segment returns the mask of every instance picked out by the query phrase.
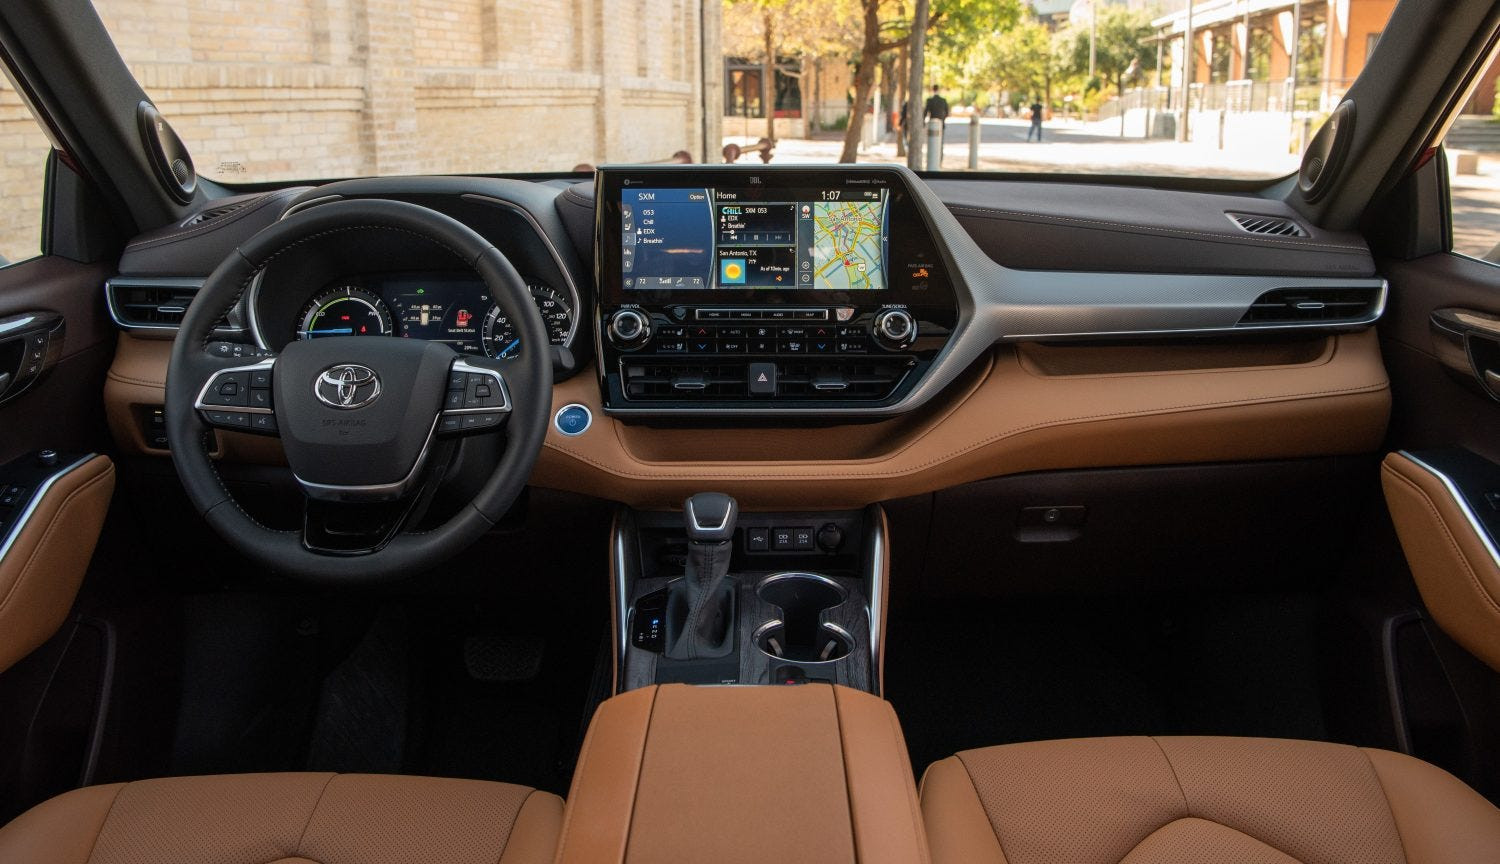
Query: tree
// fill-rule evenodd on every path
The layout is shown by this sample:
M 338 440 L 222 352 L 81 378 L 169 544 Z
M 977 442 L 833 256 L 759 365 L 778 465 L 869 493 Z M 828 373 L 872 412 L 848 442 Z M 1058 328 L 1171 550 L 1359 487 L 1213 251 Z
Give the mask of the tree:
M 876 68 L 882 54 L 908 44 L 911 37 L 912 23 L 906 16 L 904 8 L 890 9 L 887 0 L 859 0 L 859 46 L 856 63 L 854 100 L 840 158 L 841 162 L 855 162 L 865 114 L 869 111 Z M 975 45 L 995 32 L 1012 26 L 1020 16 L 1021 0 L 933 0 L 926 33 L 936 44 L 952 50 Z M 909 93 L 908 97 L 914 104 L 920 97 L 920 93 Z M 908 61 L 914 64 L 921 62 L 914 54 Z M 894 12 L 894 18 L 882 19 Z
M 727 53 L 761 60 L 761 100 L 766 119 L 766 137 L 774 142 L 776 138 L 775 130 L 776 82 L 777 61 L 782 51 L 783 30 L 778 26 L 791 0 L 727 0 L 723 21 L 725 35 L 724 46 Z
M 775 84 L 779 61 L 783 58 L 799 54 L 803 62 L 797 71 L 779 70 L 781 75 L 798 78 L 820 58 L 840 54 L 853 39 L 853 31 L 850 25 L 849 0 L 832 3 L 821 0 L 727 0 L 723 20 L 723 49 L 726 56 L 736 56 L 759 60 L 762 67 L 762 101 L 767 119 L 767 137 L 776 141 L 774 121 L 776 94 Z
M 1155 32 L 1151 24 L 1151 13 L 1143 9 L 1133 9 L 1122 6 L 1097 7 L 1098 0 L 1093 0 L 1097 17 L 1094 40 L 1096 73 L 1099 78 L 1113 82 L 1118 95 L 1123 96 L 1126 74 L 1133 69 L 1139 70 L 1152 62 L 1155 54 L 1154 45 L 1149 41 Z M 1085 72 L 1088 68 L 1090 48 L 1090 29 L 1086 20 L 1071 22 L 1068 38 L 1071 42 L 1072 72 Z
M 993 87 L 1030 96 L 1035 96 L 1048 92 L 1052 77 L 1053 51 L 1049 29 L 1033 16 L 1027 15 L 1007 30 L 999 33 L 992 39 L 982 42 L 971 50 L 950 58 L 958 63 L 952 69 L 966 84 L 975 89 Z

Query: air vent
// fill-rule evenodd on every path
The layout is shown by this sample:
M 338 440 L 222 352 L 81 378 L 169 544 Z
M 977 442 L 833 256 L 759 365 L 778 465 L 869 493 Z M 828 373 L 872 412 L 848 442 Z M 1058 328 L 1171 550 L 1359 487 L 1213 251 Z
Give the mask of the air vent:
M 237 211 L 249 202 L 240 202 L 233 204 L 225 205 L 206 209 L 190 217 L 183 223 L 183 227 L 189 227 L 203 224 L 221 218 Z
M 200 280 L 177 278 L 142 279 L 122 277 L 106 282 L 107 305 L 112 317 L 119 326 L 128 329 L 160 330 L 178 328 L 188 308 L 201 287 Z M 216 330 L 239 330 L 236 321 L 238 310 L 231 310 L 216 326 Z
M 1260 296 L 1240 320 L 1239 326 L 1298 324 L 1334 324 L 1369 323 L 1379 316 L 1382 307 L 1383 287 L 1352 288 L 1307 289 L 1287 288 L 1270 291 Z
M 748 361 L 728 362 L 641 358 L 622 361 L 623 383 L 627 399 L 639 402 L 708 402 L 767 401 L 768 397 L 750 395 L 748 384 Z M 910 358 L 898 357 L 887 358 L 869 357 L 825 362 L 778 359 L 776 402 L 845 401 L 883 401 L 892 395 L 915 364 Z
M 1226 214 L 1237 226 L 1248 233 L 1269 236 L 1308 238 L 1308 233 L 1299 225 L 1289 218 L 1231 212 Z

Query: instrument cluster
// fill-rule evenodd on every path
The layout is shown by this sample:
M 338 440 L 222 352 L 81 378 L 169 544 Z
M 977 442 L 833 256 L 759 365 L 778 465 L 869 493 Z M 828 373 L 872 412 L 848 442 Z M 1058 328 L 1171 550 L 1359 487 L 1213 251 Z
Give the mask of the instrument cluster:
M 492 299 L 485 284 L 476 277 L 450 273 L 411 273 L 338 280 L 316 292 L 297 314 L 295 338 L 301 340 L 335 336 L 382 335 L 442 342 L 462 353 L 501 358 L 515 357 L 523 348 L 511 317 Z M 567 346 L 576 330 L 576 311 L 567 293 L 536 279 L 526 280 L 552 345 Z

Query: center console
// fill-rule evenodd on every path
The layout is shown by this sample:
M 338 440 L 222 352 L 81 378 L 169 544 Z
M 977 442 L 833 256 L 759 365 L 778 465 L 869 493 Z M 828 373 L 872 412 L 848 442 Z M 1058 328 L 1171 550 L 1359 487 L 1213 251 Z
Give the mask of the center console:
M 689 497 L 681 513 L 623 510 L 617 515 L 612 542 L 617 645 L 616 692 L 623 692 L 659 684 L 795 684 L 823 682 L 879 694 L 887 562 L 884 513 L 877 505 L 854 511 L 739 513 L 732 498 L 711 492 Z
M 913 390 L 951 339 L 960 314 L 954 288 L 927 221 L 902 173 L 877 166 L 760 169 L 731 166 L 692 169 L 633 166 L 601 169 L 596 176 L 597 333 L 604 409 L 612 414 L 857 413 L 895 407 Z

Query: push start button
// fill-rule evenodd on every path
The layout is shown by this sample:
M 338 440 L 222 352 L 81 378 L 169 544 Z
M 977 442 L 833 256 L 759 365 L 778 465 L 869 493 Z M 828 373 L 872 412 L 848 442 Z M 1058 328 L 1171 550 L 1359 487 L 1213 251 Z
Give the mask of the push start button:
M 561 434 L 571 437 L 575 437 L 585 433 L 592 423 L 592 415 L 589 409 L 584 405 L 573 403 L 560 408 L 554 418 L 554 425 Z

